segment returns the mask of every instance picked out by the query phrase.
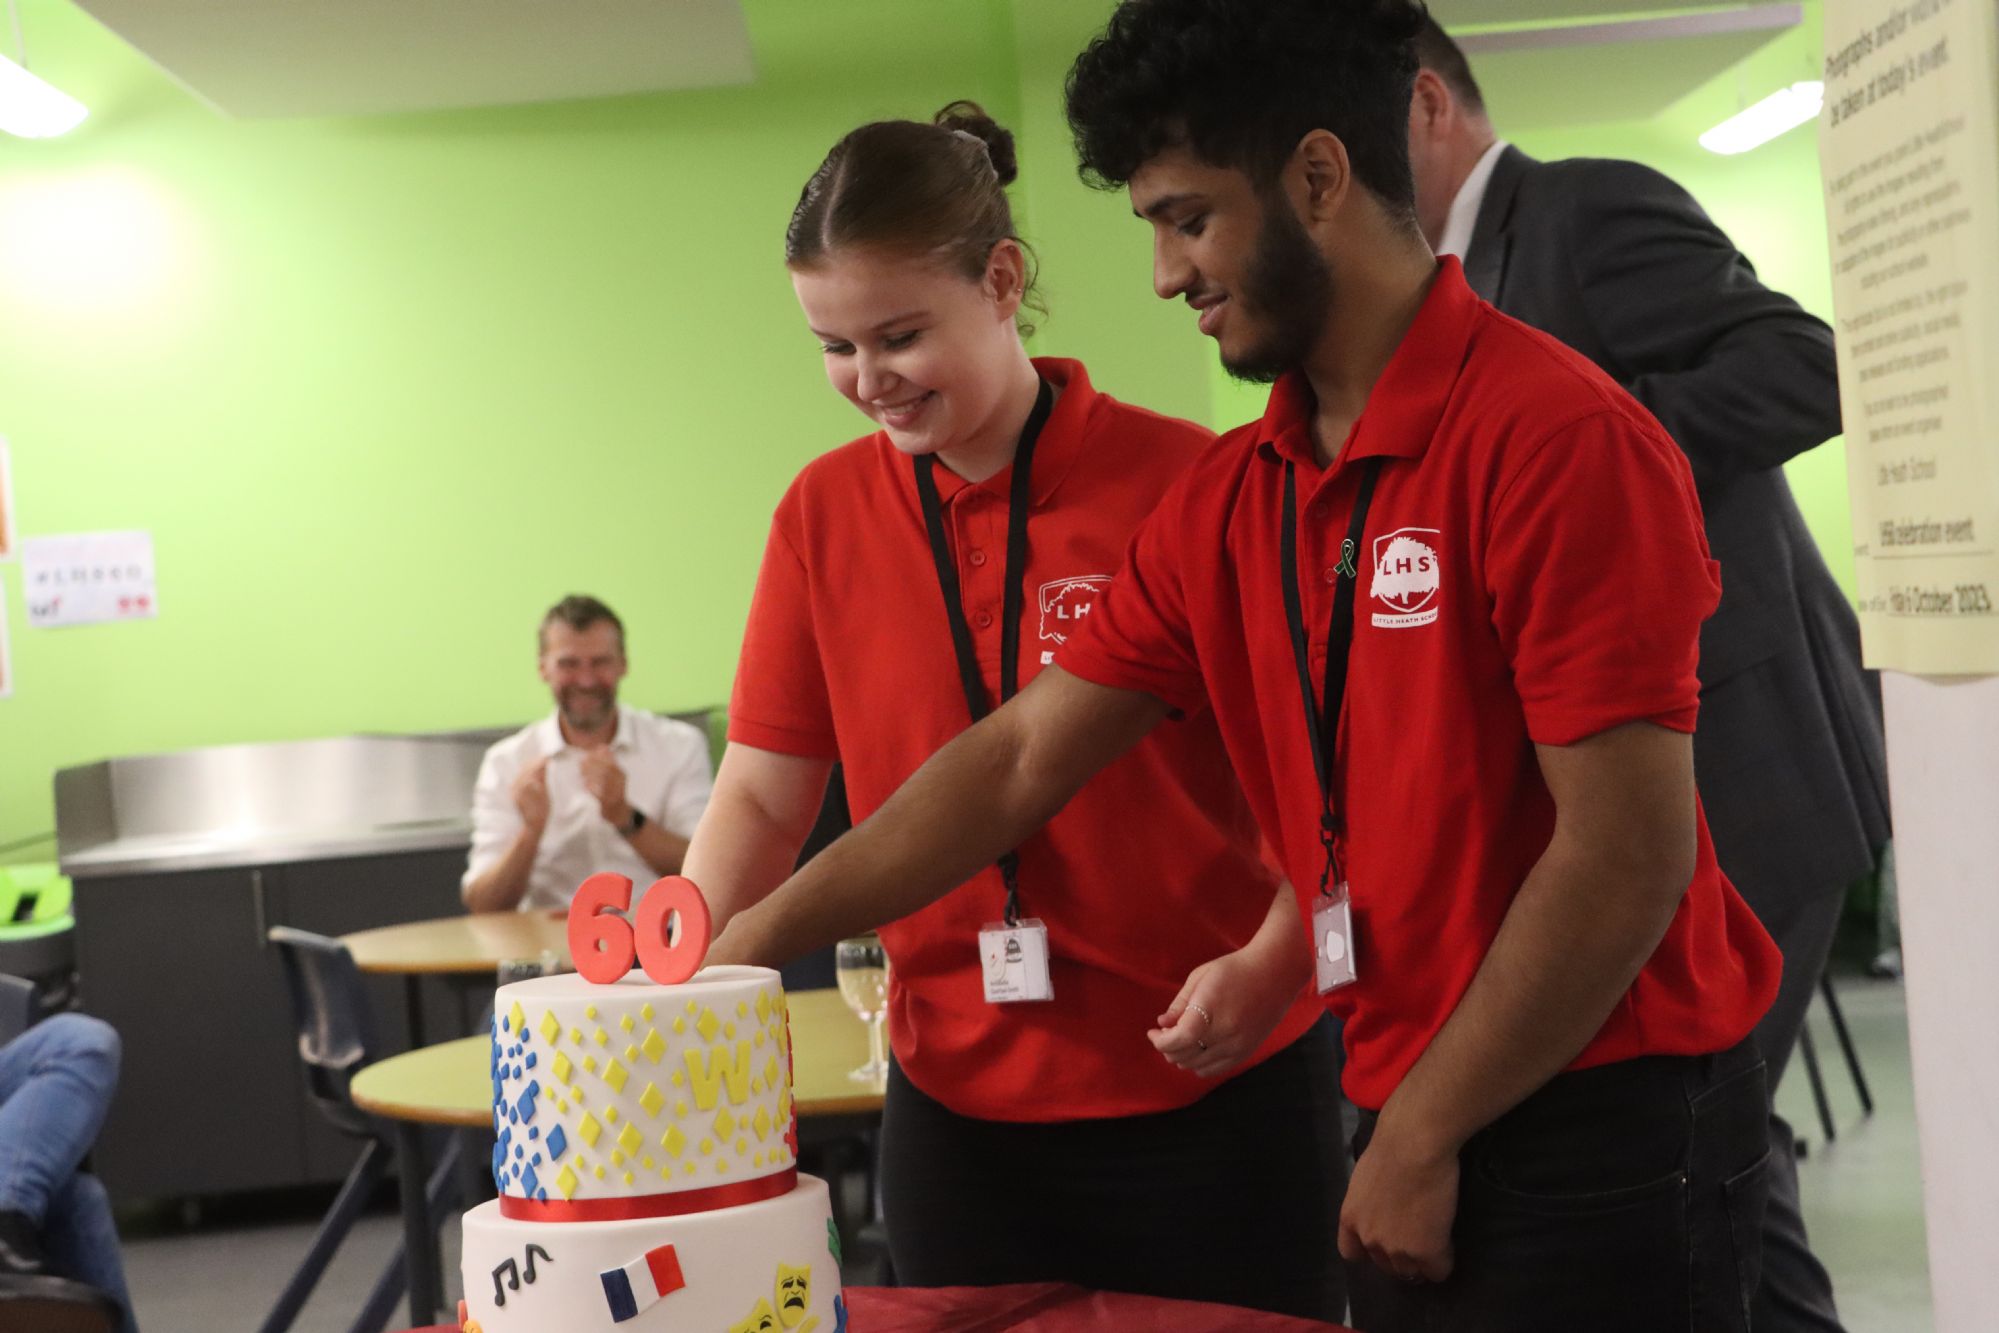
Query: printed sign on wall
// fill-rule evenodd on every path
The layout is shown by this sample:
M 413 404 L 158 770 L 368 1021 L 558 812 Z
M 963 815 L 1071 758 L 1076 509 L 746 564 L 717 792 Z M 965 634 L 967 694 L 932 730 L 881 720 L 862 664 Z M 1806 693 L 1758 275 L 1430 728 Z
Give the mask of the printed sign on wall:
M 0 438 L 0 560 L 12 559 L 15 553 L 15 506 L 8 446 L 5 438 Z
M 1824 6 L 1826 110 L 1820 133 L 1855 545 L 1858 605 L 1867 665 L 1915 673 L 1968 674 L 1999 672 L 1999 396 L 1992 373 L 1999 356 L 1999 100 L 1999 12 L 1989 0 L 1831 0 Z
M 31 628 L 48 628 L 114 621 L 155 618 L 158 612 L 151 533 L 138 531 L 27 538 L 22 544 L 23 584 Z

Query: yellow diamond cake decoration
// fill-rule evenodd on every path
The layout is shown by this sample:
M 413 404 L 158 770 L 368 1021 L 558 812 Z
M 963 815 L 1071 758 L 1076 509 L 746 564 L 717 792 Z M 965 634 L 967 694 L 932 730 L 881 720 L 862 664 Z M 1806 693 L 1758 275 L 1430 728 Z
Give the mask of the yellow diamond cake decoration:
M 601 1048 L 608 1046 L 609 1038 L 608 1033 L 600 1027 L 593 1031 L 593 1039 L 597 1045 Z
M 603 1076 L 606 1082 L 610 1084 L 615 1091 L 622 1091 L 628 1076 L 624 1067 L 617 1059 L 613 1058 L 607 1063 Z
M 666 1049 L 666 1045 L 659 1035 L 656 1029 L 649 1029 L 645 1039 L 639 1048 L 650 1062 L 657 1064 Z
M 768 1110 L 764 1106 L 759 1105 L 751 1126 L 757 1138 L 760 1142 L 766 1138 L 771 1127 L 771 1123 Z
M 572 1043 L 581 1044 L 584 1040 L 582 1031 L 578 1028 L 572 1027 L 569 1033 Z
M 664 1098 L 654 1083 L 648 1081 L 639 1098 L 639 1103 L 649 1117 L 656 1117 L 664 1103 Z
M 628 1034 L 634 1030 L 635 1024 L 633 1017 L 629 1014 L 624 1014 L 619 1021 L 619 1027 Z
M 777 1118 L 781 1123 L 789 1120 L 791 1108 L 791 1100 L 789 1087 L 780 1091 L 777 1110 Z
M 764 1045 L 766 1038 L 765 1033 L 760 1029 L 754 1033 L 753 1043 L 755 1047 L 760 1048 Z
M 556 1177 L 556 1183 L 565 1200 L 572 1198 L 579 1182 L 578 1178 L 573 1170 L 565 1165 Z
M 775 1056 L 769 1056 L 763 1071 L 765 1080 L 768 1086 L 776 1087 L 779 1083 L 780 1067 Z
M 699 1007 L 696 1001 L 689 999 L 685 1005 L 685 1012 L 690 1015 L 694 1015 L 697 1011 Z
M 606 1167 L 600 1164 L 593 1167 L 592 1170 L 594 1177 L 600 1180 L 604 1179 L 606 1175 Z
M 684 1035 L 687 1029 L 686 1020 L 683 1018 L 676 1018 L 672 1025 L 672 1031 L 677 1035 Z
M 681 1156 L 686 1145 L 686 1137 L 677 1125 L 669 1128 L 660 1140 L 660 1146 L 676 1159 Z
M 648 1002 L 641 1006 L 640 1015 L 643 1020 L 649 1023 L 653 1020 L 655 1013 L 653 1006 Z
M 607 1123 L 611 1124 L 615 1124 L 619 1117 L 618 1110 L 614 1105 L 606 1109 L 604 1116 Z
M 595 1005 L 586 1006 L 585 1013 L 585 1018 L 594 1021 L 598 1015 L 598 1011 Z
M 545 1039 L 551 1043 L 558 1042 L 561 1032 L 561 1025 L 555 1018 L 552 1011 L 545 1011 L 544 1016 L 537 1028 Z
M 733 1041 L 736 1034 L 736 1029 L 734 1023 L 728 1023 L 724 1025 L 723 1031 L 725 1039 Z
M 712 1012 L 704 1007 L 696 1024 L 696 1029 L 704 1042 L 712 1042 L 720 1025 Z
M 674 1111 L 677 1117 L 685 1117 L 689 1112 L 689 1104 L 683 1099 L 676 1099 Z
M 522 1033 L 525 1029 L 526 1016 L 521 1004 L 517 1000 L 513 1005 L 508 1015 L 512 1031 L 516 1033 Z
M 602 1126 L 594 1115 L 586 1112 L 578 1126 L 578 1133 L 588 1147 L 595 1147 L 602 1132 Z
M 737 1016 L 739 1019 L 747 1017 L 748 1011 L 748 1006 L 746 1002 L 739 1001 L 737 1005 Z
M 627 1157 L 634 1156 L 643 1145 L 643 1139 L 634 1126 L 628 1123 L 620 1133 L 617 1140 L 619 1147 Z
M 713 1125 L 718 1137 L 725 1140 L 734 1132 L 736 1121 L 725 1105 L 718 1113 L 713 1121 Z
M 592 1057 L 585 1057 L 584 1064 L 585 1070 L 591 1073 L 595 1073 L 597 1069 L 596 1060 Z
M 628 1044 L 623 1053 L 623 1059 L 628 1064 L 634 1065 L 638 1062 L 640 1054 L 640 1048 L 633 1044 Z
M 632 1186 L 635 1182 L 635 1177 L 632 1172 L 626 1171 L 622 1177 L 623 1183 L 627 1186 Z
M 768 1021 L 770 1011 L 769 992 L 760 990 L 757 995 L 756 1006 L 756 1011 L 760 1023 Z
M 551 1067 L 558 1080 L 565 1084 L 571 1082 L 574 1070 L 574 1066 L 565 1053 L 557 1052 Z

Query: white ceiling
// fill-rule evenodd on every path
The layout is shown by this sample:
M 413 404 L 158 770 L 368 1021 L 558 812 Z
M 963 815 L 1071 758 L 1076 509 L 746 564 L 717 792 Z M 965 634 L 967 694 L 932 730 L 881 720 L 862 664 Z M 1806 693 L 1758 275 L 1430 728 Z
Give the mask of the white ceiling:
M 1500 131 L 1645 120 L 1798 25 L 1803 15 L 1795 0 L 1717 7 L 1667 3 L 1646 5 L 1642 17 L 1604 13 L 1602 0 L 1434 0 L 1433 12 L 1464 48 Z
M 291 0 L 76 0 L 83 8 L 196 95 L 229 115 L 244 117 L 355 115 L 594 97 L 752 82 L 755 74 L 748 31 L 739 0 Z

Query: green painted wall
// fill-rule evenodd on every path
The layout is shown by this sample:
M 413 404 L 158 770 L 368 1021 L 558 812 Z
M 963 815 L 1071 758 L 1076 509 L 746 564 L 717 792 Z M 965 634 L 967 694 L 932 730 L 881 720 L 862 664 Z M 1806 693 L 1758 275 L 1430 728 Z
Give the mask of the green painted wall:
M 207 110 L 65 2 L 26 0 L 21 9 L 36 66 L 93 107 L 85 127 L 60 141 L 0 143 L 0 434 L 10 439 L 24 535 L 141 527 L 156 534 L 162 617 L 155 622 L 29 632 L 17 564 L 4 564 L 17 697 L 0 702 L 0 843 L 48 828 L 51 770 L 105 756 L 240 741 L 498 724 L 545 708 L 528 638 L 541 608 L 572 589 L 605 596 L 631 623 L 634 702 L 668 709 L 724 699 L 770 508 L 803 461 L 858 432 L 861 421 L 827 389 L 780 263 L 781 232 L 802 181 L 840 132 L 877 115 L 924 116 L 955 97 L 978 98 L 1021 133 L 1020 221 L 1039 252 L 1050 309 L 1035 350 L 1083 357 L 1102 388 L 1138 403 L 1228 426 L 1256 410 L 1224 383 L 1182 308 L 1152 298 L 1147 233 L 1122 200 L 1078 183 L 1058 98 L 1068 63 L 1111 6 L 1095 0 L 868 0 L 868 24 L 818 0 L 746 0 L 761 69 L 756 87 L 577 104 L 354 121 L 230 122 Z M 1778 284 L 1825 308 L 1815 159 L 1801 136 L 1724 175 L 1654 125 L 1594 131 L 1569 145 L 1522 139 L 1531 150 L 1618 153 L 1660 163 L 1696 189 Z M 1817 522 L 1831 506 L 1800 488 Z

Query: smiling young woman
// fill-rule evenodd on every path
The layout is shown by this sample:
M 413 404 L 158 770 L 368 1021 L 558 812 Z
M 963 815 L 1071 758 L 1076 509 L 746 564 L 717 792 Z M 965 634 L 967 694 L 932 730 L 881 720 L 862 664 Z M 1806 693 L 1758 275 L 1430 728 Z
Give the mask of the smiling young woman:
M 889 1027 L 893 1052 L 882 1138 L 883 1201 L 897 1278 L 921 1286 L 1055 1280 L 1338 1319 L 1345 1303 L 1333 1251 L 1344 1160 L 1337 1138 L 1336 1040 L 1304 988 L 1312 966 L 1291 893 L 1269 868 L 1211 719 L 1195 717 L 1162 726 L 1082 788 L 1042 832 L 929 907 L 879 928 L 890 960 Z M 715 794 L 685 863 L 722 922 L 766 897 L 790 872 L 837 759 L 855 819 L 864 819 L 939 747 L 1042 672 L 1112 576 L 1134 531 L 1210 440 L 1208 431 L 1101 395 L 1078 361 L 1027 356 L 1020 317 L 1034 306 L 1032 256 L 1015 230 L 1006 192 L 1016 173 L 1013 138 L 975 106 L 958 102 L 934 120 L 867 124 L 841 139 L 806 184 L 786 236 L 786 263 L 831 385 L 877 428 L 809 464 L 777 508 L 751 609 Z M 1043 929 L 1052 999 L 1022 1003 L 986 999 L 1014 944 Z

